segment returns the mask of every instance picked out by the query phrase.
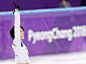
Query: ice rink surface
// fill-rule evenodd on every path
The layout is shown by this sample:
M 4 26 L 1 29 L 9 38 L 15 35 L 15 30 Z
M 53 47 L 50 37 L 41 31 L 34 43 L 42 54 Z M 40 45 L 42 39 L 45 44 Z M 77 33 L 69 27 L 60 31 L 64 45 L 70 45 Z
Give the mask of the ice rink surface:
M 79 53 L 72 53 L 58 54 L 47 55 L 37 56 L 31 56 L 30 59 L 31 63 L 29 64 L 86 64 L 86 52 L 81 52 Z M 0 60 L 0 64 L 16 64 L 14 59 L 9 59 L 7 60 Z

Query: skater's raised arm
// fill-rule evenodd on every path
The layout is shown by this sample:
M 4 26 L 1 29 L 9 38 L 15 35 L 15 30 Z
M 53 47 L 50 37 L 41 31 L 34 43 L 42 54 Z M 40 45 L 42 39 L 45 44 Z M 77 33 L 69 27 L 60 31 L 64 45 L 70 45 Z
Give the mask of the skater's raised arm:
M 15 20 L 14 24 L 15 28 L 14 30 L 15 36 L 15 44 L 17 47 L 21 47 L 20 38 L 20 10 L 19 12 L 20 7 L 18 8 L 17 9 L 18 5 L 16 6 L 14 2 L 15 7 L 14 16 L 15 16 Z
M 20 15 L 19 10 L 15 9 L 15 14 L 14 12 L 15 16 L 15 24 L 14 22 L 15 26 L 15 44 L 19 47 L 21 47 L 20 38 Z

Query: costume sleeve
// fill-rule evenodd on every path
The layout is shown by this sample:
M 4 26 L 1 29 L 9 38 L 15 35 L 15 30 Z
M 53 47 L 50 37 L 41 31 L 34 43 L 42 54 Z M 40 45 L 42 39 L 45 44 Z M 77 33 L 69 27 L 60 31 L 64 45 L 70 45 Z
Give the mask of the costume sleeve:
M 15 14 L 14 12 L 15 20 L 15 24 L 14 22 L 15 26 L 15 31 L 14 29 L 15 33 L 15 44 L 17 47 L 21 47 L 20 38 L 20 14 L 19 10 L 15 9 Z

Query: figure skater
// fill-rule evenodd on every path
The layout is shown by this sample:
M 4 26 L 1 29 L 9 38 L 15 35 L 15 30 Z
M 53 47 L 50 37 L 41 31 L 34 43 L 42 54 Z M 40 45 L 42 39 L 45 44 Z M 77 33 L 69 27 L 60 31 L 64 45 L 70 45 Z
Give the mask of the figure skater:
M 18 5 L 16 7 L 15 2 L 13 2 L 15 6 L 15 11 L 14 9 L 13 13 L 15 17 L 15 23 L 13 24 L 15 24 L 10 31 L 10 34 L 13 40 L 12 48 L 13 48 L 15 55 L 15 62 L 18 64 L 30 64 L 30 62 L 28 54 L 29 54 L 28 51 L 27 47 L 26 47 L 22 41 L 23 41 L 24 37 L 24 29 L 20 24 L 20 10 L 19 12 L 20 8 Z

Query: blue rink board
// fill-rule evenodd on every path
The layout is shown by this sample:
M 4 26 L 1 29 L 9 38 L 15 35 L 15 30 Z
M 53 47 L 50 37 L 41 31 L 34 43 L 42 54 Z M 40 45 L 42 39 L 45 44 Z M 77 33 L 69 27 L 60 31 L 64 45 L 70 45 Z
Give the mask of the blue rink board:
M 24 10 L 20 11 L 20 14 L 26 14 L 29 13 L 27 14 L 36 13 L 43 13 L 56 12 L 61 12 L 74 11 L 86 10 L 86 7 L 74 7 L 70 8 L 58 8 L 46 9 L 42 9 L 30 10 Z M 0 15 L 12 15 L 13 13 L 13 11 L 8 11 L 4 12 L 0 12 Z

